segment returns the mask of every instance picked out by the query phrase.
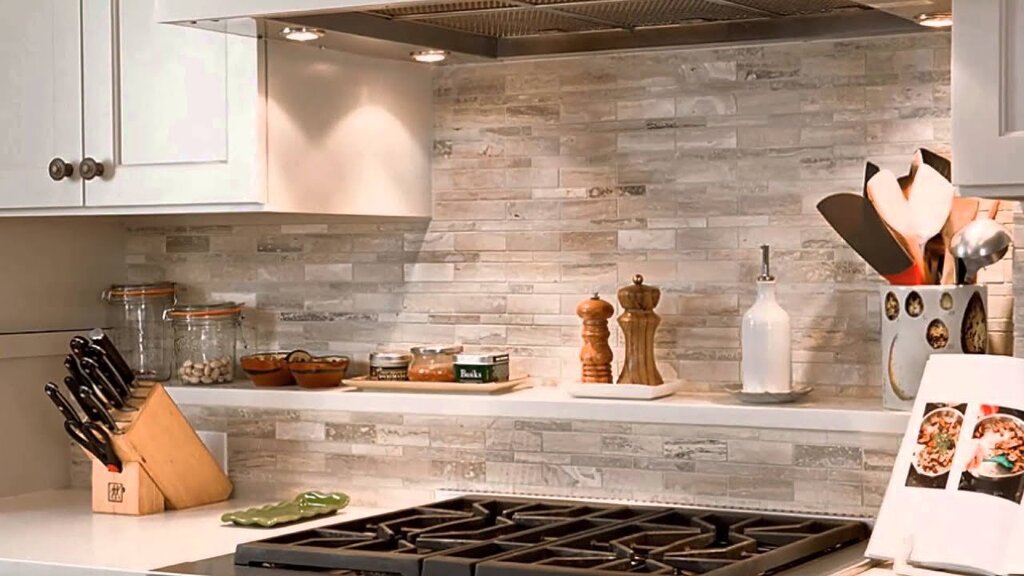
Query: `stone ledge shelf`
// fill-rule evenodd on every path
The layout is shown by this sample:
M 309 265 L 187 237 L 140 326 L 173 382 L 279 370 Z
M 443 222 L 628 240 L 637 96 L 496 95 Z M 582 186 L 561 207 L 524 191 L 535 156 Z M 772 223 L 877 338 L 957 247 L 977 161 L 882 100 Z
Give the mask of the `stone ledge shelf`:
M 523 389 L 502 395 L 464 395 L 420 393 L 361 392 L 342 389 L 318 390 L 258 388 L 244 383 L 220 387 L 167 387 L 171 395 L 178 404 L 293 410 L 319 410 L 361 412 L 383 412 L 433 415 L 570 419 L 641 423 L 702 425 L 894 434 L 903 434 L 908 421 L 909 413 L 886 411 L 880 407 L 881 399 L 815 399 L 812 395 L 802 403 L 785 405 L 745 405 L 726 394 L 679 394 L 653 401 L 585 399 L 575 398 L 557 387 L 539 387 Z

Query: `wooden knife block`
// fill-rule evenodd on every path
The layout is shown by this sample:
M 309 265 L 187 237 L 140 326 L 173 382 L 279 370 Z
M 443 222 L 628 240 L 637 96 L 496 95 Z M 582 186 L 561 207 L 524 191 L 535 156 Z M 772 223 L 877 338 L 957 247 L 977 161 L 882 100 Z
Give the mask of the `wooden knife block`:
M 141 405 L 136 399 L 132 403 L 139 406 L 138 411 L 118 413 L 114 418 L 127 421 L 120 435 L 111 435 L 115 450 L 123 463 L 123 470 L 120 474 L 108 471 L 105 466 L 94 460 L 92 471 L 92 499 L 94 512 L 130 515 L 147 515 L 168 509 L 179 510 L 227 500 L 233 490 L 233 485 L 161 384 L 138 388 L 136 396 L 147 390 Z

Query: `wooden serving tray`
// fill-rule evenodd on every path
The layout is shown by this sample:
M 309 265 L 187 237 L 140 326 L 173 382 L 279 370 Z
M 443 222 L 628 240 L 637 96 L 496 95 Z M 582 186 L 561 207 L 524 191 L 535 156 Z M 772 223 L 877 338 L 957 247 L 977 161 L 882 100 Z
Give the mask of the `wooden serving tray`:
M 367 375 L 355 378 L 343 380 L 342 384 L 363 390 L 403 392 L 438 393 L 477 394 L 500 394 L 508 392 L 528 381 L 530 376 L 519 377 L 506 382 L 484 383 L 429 382 L 399 381 L 385 381 L 369 380 Z

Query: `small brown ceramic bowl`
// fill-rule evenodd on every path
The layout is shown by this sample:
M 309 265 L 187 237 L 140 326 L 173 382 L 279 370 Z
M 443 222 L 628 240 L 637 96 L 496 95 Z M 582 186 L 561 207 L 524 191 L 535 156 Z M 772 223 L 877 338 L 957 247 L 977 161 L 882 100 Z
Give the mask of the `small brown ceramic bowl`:
M 300 387 L 307 388 L 331 388 L 340 386 L 349 366 L 350 358 L 346 356 L 322 356 L 314 357 L 309 361 L 297 361 L 289 362 L 288 367 Z
M 288 353 L 262 353 L 245 356 L 240 361 L 241 367 L 257 387 L 280 387 L 293 385 L 295 382 L 286 359 Z

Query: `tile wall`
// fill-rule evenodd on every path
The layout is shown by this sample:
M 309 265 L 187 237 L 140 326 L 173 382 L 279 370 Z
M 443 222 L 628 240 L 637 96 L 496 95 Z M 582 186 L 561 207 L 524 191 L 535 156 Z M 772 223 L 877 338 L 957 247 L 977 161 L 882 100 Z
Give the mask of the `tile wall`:
M 363 359 L 370 350 L 432 342 L 462 342 L 471 348 L 510 348 L 517 369 L 555 381 L 575 378 L 579 341 L 575 304 L 597 290 L 607 298 L 639 272 L 663 290 L 657 360 L 664 375 L 683 379 L 691 391 L 717 390 L 739 380 L 739 320 L 753 299 L 759 244 L 772 244 L 782 303 L 793 317 L 795 374 L 799 382 L 814 385 L 818 396 L 880 396 L 878 277 L 824 224 L 814 205 L 829 193 L 859 191 L 866 158 L 902 173 L 917 146 L 949 153 L 950 125 L 948 34 L 919 35 L 722 49 L 680 50 L 439 68 L 436 81 L 435 215 L 431 222 L 345 222 L 329 219 L 182 219 L 130 222 L 127 259 L 133 279 L 179 281 L 186 301 L 235 299 L 249 304 L 247 338 L 250 348 L 330 350 Z M 439 418 L 429 415 L 299 412 L 190 406 L 186 410 L 197 427 L 230 433 L 231 469 L 241 495 L 289 496 L 308 487 L 345 489 L 361 503 L 394 505 L 429 498 L 438 486 L 554 496 L 586 496 L 871 515 L 879 504 L 899 440 L 896 436 L 745 428 L 729 421 L 713 427 L 495 418 Z M 984 274 L 990 285 L 993 343 L 1003 353 L 1012 349 L 1012 274 L 1009 259 Z M 88 483 L 76 450 L 75 483 Z M 1011 220 L 1016 207 L 1006 204 L 1000 218 Z
M 363 357 L 374 348 L 436 342 L 511 349 L 519 370 L 554 380 L 578 376 L 579 319 L 573 313 L 578 302 L 597 290 L 609 299 L 638 272 L 663 290 L 658 357 L 664 375 L 685 380 L 691 390 L 715 390 L 739 380 L 739 320 L 753 300 L 759 244 L 772 244 L 782 303 L 793 317 L 795 377 L 825 395 L 880 396 L 878 286 L 880 279 L 829 229 L 814 207 L 827 194 L 860 190 L 865 158 L 904 174 L 913 151 L 922 145 L 947 154 L 950 135 L 950 36 L 937 33 L 837 42 L 801 43 L 726 49 L 682 50 L 438 68 L 436 83 L 435 218 L 430 222 L 384 223 L 321 221 L 194 225 L 187 219 L 170 226 L 132 223 L 127 262 L 137 280 L 177 280 L 190 300 L 241 300 L 252 306 L 250 344 L 263 349 L 302 347 Z M 1013 346 L 1009 260 L 989 272 L 995 348 L 1006 352 Z
M 430 501 L 438 488 L 555 497 L 608 498 L 687 505 L 737 507 L 871 516 L 880 504 L 899 443 L 899 436 L 783 429 L 755 429 L 736 426 L 694 426 L 559 419 L 551 420 L 315 411 L 293 411 L 187 406 L 183 408 L 196 428 L 229 432 L 229 469 L 238 497 L 284 499 L 309 489 L 344 490 L 360 505 L 397 507 Z M 88 468 L 80 450 L 74 450 L 74 484 L 88 487 Z

